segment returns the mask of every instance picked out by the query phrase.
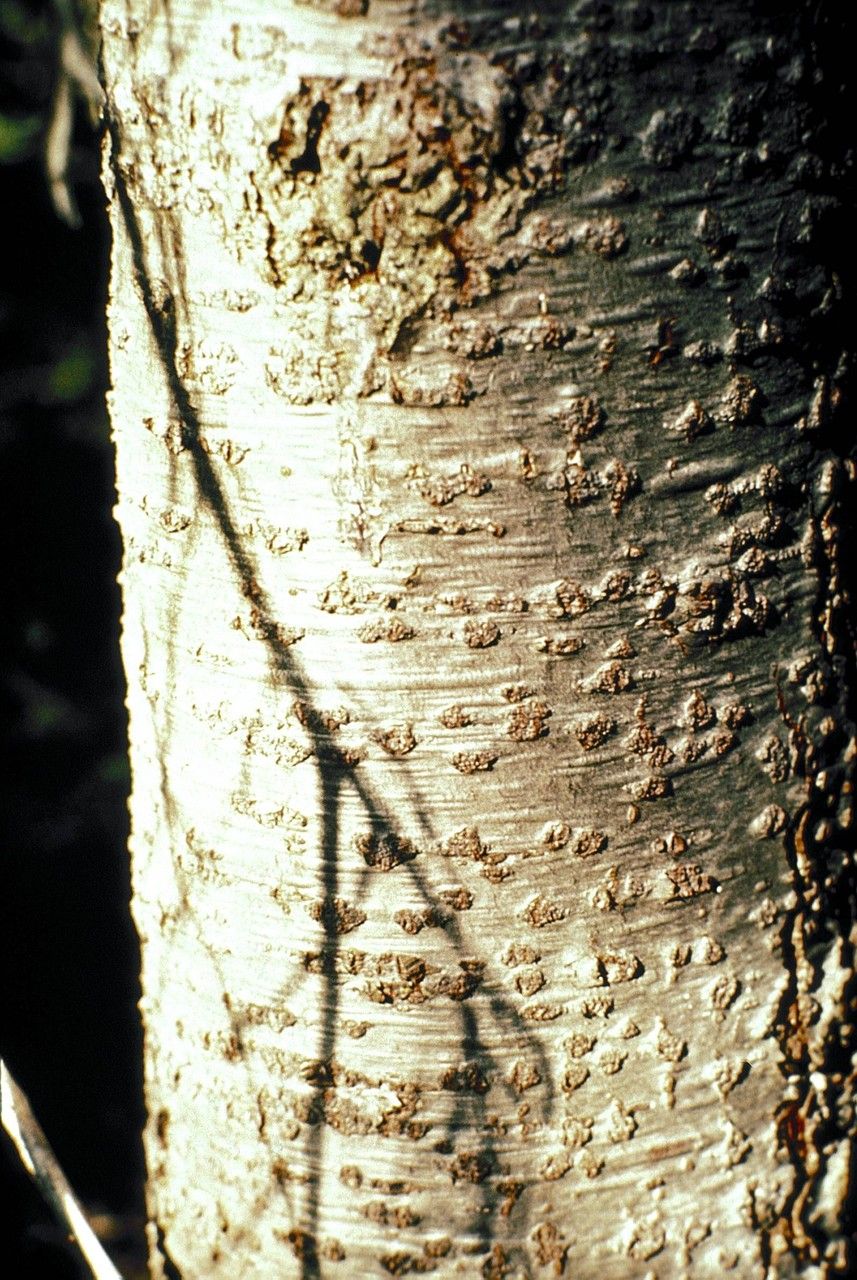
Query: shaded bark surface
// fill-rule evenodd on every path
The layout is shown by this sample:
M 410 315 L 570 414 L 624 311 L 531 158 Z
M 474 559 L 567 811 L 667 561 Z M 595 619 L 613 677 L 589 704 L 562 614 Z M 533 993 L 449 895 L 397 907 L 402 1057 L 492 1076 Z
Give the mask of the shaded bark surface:
M 849 356 L 840 346 L 844 285 L 825 257 L 841 219 L 842 157 L 812 114 L 818 70 L 809 15 L 743 6 L 554 5 L 536 16 L 498 5 L 465 15 L 444 6 L 292 5 L 279 14 L 175 3 L 155 14 L 106 3 L 103 18 L 112 143 L 106 171 L 115 222 L 111 335 L 132 749 L 135 912 L 143 949 L 151 1259 L 163 1275 L 820 1275 L 846 1268 L 850 1119 L 852 720 L 853 659 L 841 562 L 842 522 L 854 472 L 841 439 Z

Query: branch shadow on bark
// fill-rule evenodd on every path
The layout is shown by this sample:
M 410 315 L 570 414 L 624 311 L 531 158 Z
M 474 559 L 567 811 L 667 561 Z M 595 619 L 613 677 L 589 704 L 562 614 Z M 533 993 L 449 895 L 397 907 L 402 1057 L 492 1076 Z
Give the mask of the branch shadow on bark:
M 136 278 L 163 374 L 180 423 L 200 503 L 215 520 L 240 593 L 255 609 L 254 631 L 265 646 L 272 676 L 310 709 L 307 728 L 318 771 L 323 812 L 320 869 L 326 938 L 320 957 L 323 997 L 311 1101 L 307 1109 L 305 1157 L 309 1174 L 307 1199 L 301 1213 L 283 1187 L 294 1226 L 287 1236 L 300 1264 L 302 1280 L 312 1280 L 322 1274 L 317 1239 L 321 1213 L 320 1189 L 324 1163 L 325 1104 L 336 1087 L 332 1078 L 340 1019 L 338 975 L 341 947 L 333 907 L 338 896 L 346 851 L 341 847 L 340 812 L 343 795 L 349 787 L 359 802 L 375 838 L 397 843 L 395 820 L 382 799 L 352 770 L 330 756 L 318 730 L 313 691 L 281 634 L 252 553 L 236 527 L 227 497 L 202 442 L 200 418 L 177 365 L 177 308 L 185 321 L 190 313 L 184 293 L 183 245 L 176 221 L 163 211 L 157 232 L 159 252 L 173 274 L 175 294 L 162 298 L 153 286 L 141 229 L 118 159 L 120 152 L 119 126 L 107 108 L 116 206 L 130 243 Z M 554 1093 L 550 1064 L 538 1040 L 500 989 L 485 982 L 450 998 L 455 1002 L 459 1053 L 465 1063 L 478 1064 L 485 1086 L 454 1088 L 444 1135 L 433 1149 L 452 1154 L 458 1131 L 474 1135 L 468 1153 L 474 1172 L 466 1181 L 478 1183 L 480 1202 L 466 1230 L 487 1252 L 495 1237 L 499 1207 L 495 1183 L 502 1173 L 483 1098 L 492 1075 L 512 1097 L 515 1090 L 500 1078 L 500 1066 L 486 1042 L 485 1023 L 493 1024 L 496 1036 L 514 1037 L 531 1055 L 543 1084 L 543 1121 L 553 1115 Z M 456 956 L 463 956 L 463 940 L 454 913 L 445 911 L 425 876 L 409 857 L 392 868 L 407 875 L 426 908 L 438 916 Z M 168 820 L 177 822 L 178 810 L 161 753 L 161 788 Z M 424 804 L 413 787 L 411 800 L 426 842 L 435 840 Z M 156 1222 L 157 1247 L 174 1280 L 182 1275 L 167 1251 L 163 1226 Z M 244 1056 L 241 1033 L 243 1022 L 223 997 L 239 1058 Z M 173 864 L 183 910 L 194 916 L 188 899 L 189 875 Z M 363 866 L 357 881 L 358 897 L 362 897 L 376 869 Z M 205 940 L 202 921 L 196 921 L 198 937 L 219 973 L 219 959 Z M 175 685 L 171 645 L 164 685 L 168 692 Z

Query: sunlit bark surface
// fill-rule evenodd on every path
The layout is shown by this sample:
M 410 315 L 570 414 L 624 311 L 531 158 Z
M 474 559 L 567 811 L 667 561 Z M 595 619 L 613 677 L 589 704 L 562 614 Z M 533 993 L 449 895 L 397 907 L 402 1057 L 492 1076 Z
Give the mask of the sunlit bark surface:
M 838 557 L 842 506 L 852 474 L 837 451 L 839 289 L 823 262 L 836 185 L 807 102 L 815 71 L 811 38 L 797 9 L 782 23 L 745 3 L 491 5 L 104 0 L 102 20 L 110 124 L 105 169 L 114 233 L 110 320 L 132 757 L 134 913 L 142 941 L 152 1273 L 171 1278 L 437 1276 L 586 1278 L 829 1276 L 847 1259 L 841 1217 L 848 1186 L 852 965 L 846 876 L 855 738 L 842 709 L 853 681 Z

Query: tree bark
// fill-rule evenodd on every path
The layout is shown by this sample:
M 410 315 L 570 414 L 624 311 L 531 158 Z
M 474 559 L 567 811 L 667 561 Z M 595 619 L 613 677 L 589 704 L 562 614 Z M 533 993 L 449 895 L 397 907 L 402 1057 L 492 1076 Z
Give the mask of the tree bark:
M 809 15 L 752 4 L 551 4 L 301 3 L 104 0 L 101 28 L 110 125 L 105 170 L 114 230 L 110 330 L 131 743 L 134 913 L 142 942 L 151 1266 L 156 1277 L 405 1276 L 826 1277 L 848 1267 L 853 967 L 851 867 L 854 669 L 840 547 L 853 470 L 840 439 L 847 359 L 838 344 L 843 285 L 823 256 L 838 217 L 836 148 L 811 113 L 819 76 Z

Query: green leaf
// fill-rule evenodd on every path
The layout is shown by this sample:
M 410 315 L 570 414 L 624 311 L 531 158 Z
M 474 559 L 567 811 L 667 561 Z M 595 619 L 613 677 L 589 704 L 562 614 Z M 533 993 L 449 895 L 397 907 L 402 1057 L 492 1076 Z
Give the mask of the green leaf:
M 8 39 L 25 46 L 34 44 L 47 38 L 51 23 L 51 17 L 56 23 L 56 15 L 35 15 L 17 0 L 0 0 L 0 33 Z
M 96 768 L 96 774 L 99 782 L 107 784 L 119 784 L 126 788 L 130 786 L 130 766 L 126 753 L 116 753 L 103 756 L 99 761 Z
M 42 119 L 38 116 L 13 116 L 0 112 L 0 163 L 12 163 L 22 159 L 30 153 L 42 127 Z
M 51 402 L 72 403 L 82 398 L 91 388 L 95 372 L 93 355 L 86 347 L 76 347 L 60 358 L 50 371 L 48 379 L 48 396 Z

